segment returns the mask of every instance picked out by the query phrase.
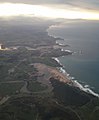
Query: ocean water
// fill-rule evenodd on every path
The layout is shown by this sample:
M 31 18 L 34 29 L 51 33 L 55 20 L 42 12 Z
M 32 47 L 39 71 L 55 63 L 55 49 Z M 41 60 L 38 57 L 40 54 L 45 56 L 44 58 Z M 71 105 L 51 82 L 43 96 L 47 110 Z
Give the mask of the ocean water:
M 62 64 L 63 64 L 66 71 L 68 73 L 72 76 L 75 77 L 75 81 L 76 80 L 80 83 L 85 87 L 91 88 L 94 91 L 98 93 L 99 93 L 99 21 L 91 21 L 75 20 L 73 21 L 67 21 L 58 25 L 51 26 L 48 31 L 50 35 L 52 35 L 56 37 L 59 37 L 64 38 L 64 41 L 61 40 L 56 42 L 58 42 L 63 44 L 67 44 L 71 46 L 70 47 L 66 47 L 63 49 L 68 49 L 73 51 L 75 53 L 72 55 L 58 58 Z

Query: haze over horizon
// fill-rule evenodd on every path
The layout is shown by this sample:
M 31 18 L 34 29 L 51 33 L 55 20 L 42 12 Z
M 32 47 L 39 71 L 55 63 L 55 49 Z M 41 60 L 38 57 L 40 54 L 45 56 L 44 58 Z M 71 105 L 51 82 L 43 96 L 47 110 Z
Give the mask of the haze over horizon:
M 99 20 L 99 1 L 95 0 L 86 0 L 88 1 L 82 0 L 70 0 L 72 1 L 66 0 L 34 0 L 36 1 L 30 0 L 22 0 L 24 1 L 16 0 L 1 0 L 0 3 L 0 17 L 17 16 L 21 15 L 28 16 L 44 17 L 47 18 L 57 18 L 74 19 L 80 19 L 95 20 Z

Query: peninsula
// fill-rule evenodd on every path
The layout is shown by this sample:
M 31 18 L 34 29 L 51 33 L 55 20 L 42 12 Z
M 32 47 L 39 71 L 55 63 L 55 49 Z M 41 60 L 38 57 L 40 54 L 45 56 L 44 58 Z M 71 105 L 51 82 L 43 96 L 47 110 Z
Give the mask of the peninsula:
M 99 112 L 98 105 L 99 107 L 99 98 L 95 96 L 80 89 L 78 86 L 74 85 L 74 82 L 68 78 L 68 76 L 60 71 L 63 66 L 55 58 L 73 54 L 74 53 L 66 49 L 70 45 L 61 45 L 56 43 L 56 40 L 64 40 L 60 38 L 56 38 L 49 36 L 46 31 L 49 25 L 48 23 L 52 24 L 54 22 L 45 20 L 44 22 L 32 25 L 29 23 L 24 24 L 18 25 L 15 28 L 15 23 L 8 23 L 11 24 L 7 26 L 5 33 L 6 38 L 3 41 L 4 45 L 9 49 L 4 50 L 0 50 L 0 120 L 57 120 L 97 120 L 97 116 Z M 0 38 L 5 38 L 2 34 Z M 2 43 L 1 39 L 0 43 Z

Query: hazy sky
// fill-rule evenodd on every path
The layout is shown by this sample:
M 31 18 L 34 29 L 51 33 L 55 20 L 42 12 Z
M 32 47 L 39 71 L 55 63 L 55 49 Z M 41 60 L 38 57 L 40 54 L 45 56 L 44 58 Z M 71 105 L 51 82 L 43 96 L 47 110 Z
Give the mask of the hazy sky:
M 16 14 L 14 15 L 20 15 L 24 14 L 24 15 L 28 14 L 31 15 L 29 14 L 33 15 L 31 14 L 38 16 L 60 18 L 78 19 L 80 18 L 85 19 L 98 19 L 99 21 L 99 0 L 0 0 L 0 5 L 1 3 L 0 10 L 0 16 L 8 16 Z M 9 5 L 2 5 L 2 3 L 17 3 L 17 4 Z M 27 6 L 25 5 L 22 6 L 22 4 L 30 4 Z M 38 5 L 36 6 L 29 6 L 30 5 Z M 21 3 L 21 5 L 18 4 L 19 3 Z M 48 8 L 45 8 L 46 7 Z
M 6 2 L 21 3 L 36 4 L 51 4 L 49 5 L 54 4 L 63 5 L 61 4 L 66 5 L 70 5 L 74 7 L 80 7 L 88 9 L 99 9 L 99 0 L 0 0 L 0 2 L 4 2 L 2 3 Z

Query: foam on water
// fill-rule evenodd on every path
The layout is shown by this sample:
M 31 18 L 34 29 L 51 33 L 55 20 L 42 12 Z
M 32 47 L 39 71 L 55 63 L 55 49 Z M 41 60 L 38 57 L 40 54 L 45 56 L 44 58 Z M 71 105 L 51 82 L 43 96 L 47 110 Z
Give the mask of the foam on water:
M 74 84 L 76 87 L 79 87 L 82 90 L 86 92 L 89 93 L 97 97 L 99 97 L 99 94 L 96 93 L 93 91 L 90 88 L 87 87 L 88 88 L 84 87 L 77 80 L 74 80 Z M 88 85 L 87 85 L 88 86 Z
M 74 86 L 77 87 L 82 90 L 93 95 L 97 97 L 99 97 L 99 94 L 96 93 L 89 88 L 89 85 L 86 85 L 84 86 L 81 84 L 76 80 L 75 79 L 74 77 L 70 76 L 70 73 L 69 75 L 63 67 L 58 67 L 59 71 L 64 74 L 66 75 L 69 80 L 72 80 Z M 54 58 L 57 62 L 61 64 L 59 60 L 57 59 L 59 58 Z

